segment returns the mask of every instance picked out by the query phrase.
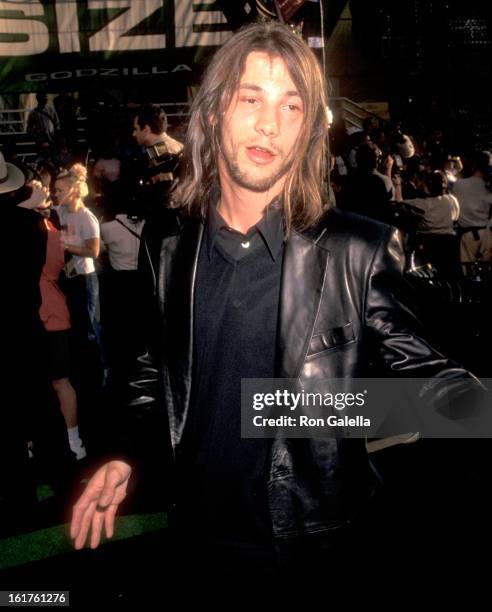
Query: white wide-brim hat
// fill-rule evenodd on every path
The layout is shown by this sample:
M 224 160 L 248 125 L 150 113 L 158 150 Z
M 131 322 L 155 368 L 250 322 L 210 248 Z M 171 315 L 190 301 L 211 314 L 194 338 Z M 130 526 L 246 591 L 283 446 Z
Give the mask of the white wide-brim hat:
M 24 185 L 25 181 L 24 173 L 17 166 L 5 161 L 3 154 L 0 151 L 0 194 L 6 193 L 17 190 Z

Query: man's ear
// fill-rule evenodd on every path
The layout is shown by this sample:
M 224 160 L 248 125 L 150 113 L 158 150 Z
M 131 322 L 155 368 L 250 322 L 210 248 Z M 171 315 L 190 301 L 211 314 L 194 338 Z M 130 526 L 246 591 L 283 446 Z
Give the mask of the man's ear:
M 208 121 L 211 127 L 216 127 L 217 123 L 217 116 L 214 114 L 210 114 L 208 117 Z

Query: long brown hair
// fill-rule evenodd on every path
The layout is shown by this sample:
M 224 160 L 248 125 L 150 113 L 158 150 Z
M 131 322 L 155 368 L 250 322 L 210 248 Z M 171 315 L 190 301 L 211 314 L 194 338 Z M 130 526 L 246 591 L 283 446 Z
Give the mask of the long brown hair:
M 193 103 L 188 127 L 180 182 L 173 196 L 173 206 L 186 208 L 191 215 L 203 217 L 210 202 L 219 185 L 217 162 L 220 149 L 221 120 L 239 84 L 247 56 L 254 51 L 261 51 L 284 60 L 294 83 L 303 101 L 304 115 L 303 127 L 298 138 L 294 160 L 287 174 L 282 196 L 287 232 L 292 226 L 300 230 L 307 228 L 319 219 L 327 203 L 325 177 L 327 168 L 326 161 L 326 150 L 328 123 L 325 83 L 317 59 L 301 38 L 286 26 L 276 22 L 252 24 L 241 29 L 222 46 L 212 59 L 205 72 L 201 86 Z

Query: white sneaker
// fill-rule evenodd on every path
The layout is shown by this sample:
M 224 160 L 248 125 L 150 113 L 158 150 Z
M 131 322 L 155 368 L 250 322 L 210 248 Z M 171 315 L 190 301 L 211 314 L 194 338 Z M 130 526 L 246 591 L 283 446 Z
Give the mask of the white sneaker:
M 85 458 L 86 458 L 87 454 L 86 450 L 82 442 L 78 444 L 73 446 L 71 446 L 71 450 L 75 455 L 77 461 L 79 461 Z

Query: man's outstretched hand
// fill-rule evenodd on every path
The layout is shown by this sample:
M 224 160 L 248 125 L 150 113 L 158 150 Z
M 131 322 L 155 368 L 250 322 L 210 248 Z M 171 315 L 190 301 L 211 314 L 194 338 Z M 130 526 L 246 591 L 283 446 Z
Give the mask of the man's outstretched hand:
M 89 481 L 84 492 L 74 506 L 70 530 L 70 536 L 74 541 L 75 549 L 81 549 L 84 545 L 91 526 L 90 548 L 96 548 L 100 542 L 103 523 L 105 528 L 106 535 L 109 539 L 113 536 L 115 516 L 119 505 L 125 497 L 129 479 L 132 469 L 128 464 L 122 461 L 110 461 L 102 466 Z

